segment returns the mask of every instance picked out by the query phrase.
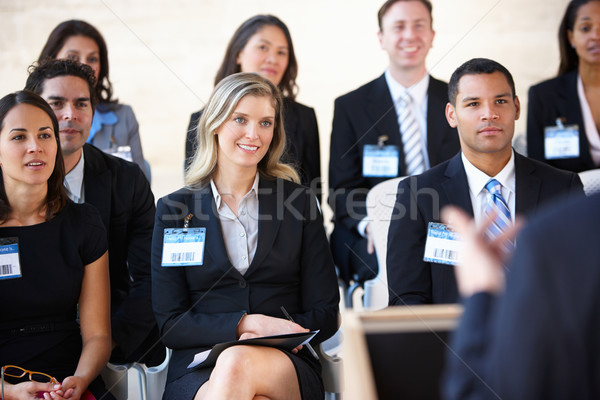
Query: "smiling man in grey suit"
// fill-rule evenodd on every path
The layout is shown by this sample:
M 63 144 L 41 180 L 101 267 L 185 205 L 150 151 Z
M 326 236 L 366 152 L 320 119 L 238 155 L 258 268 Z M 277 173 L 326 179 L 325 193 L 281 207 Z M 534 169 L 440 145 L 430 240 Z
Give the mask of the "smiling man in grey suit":
M 135 164 L 107 154 L 86 142 L 90 131 L 95 102 L 93 89 L 95 81 L 92 70 L 88 66 L 67 60 L 50 60 L 32 69 L 27 81 L 25 89 L 33 91 L 45 99 L 53 109 L 59 121 L 61 149 L 63 153 L 66 173 L 65 184 L 70 198 L 75 202 L 93 204 L 100 213 L 108 235 L 111 296 L 111 329 L 113 344 L 111 362 L 120 363 L 140 362 L 155 366 L 165 358 L 163 345 L 154 346 L 158 341 L 158 331 L 151 305 L 150 253 L 155 211 L 154 199 L 149 184 L 139 167 Z
M 378 12 L 379 29 L 378 36 L 382 49 L 388 53 L 390 67 L 378 78 L 336 100 L 331 138 L 329 174 L 329 186 L 332 190 L 328 201 L 334 212 L 335 227 L 331 236 L 331 247 L 335 262 L 340 270 L 341 278 L 348 282 L 356 274 L 361 282 L 374 276 L 378 269 L 370 233 L 370 227 L 366 218 L 366 193 L 375 185 L 387 179 L 419 173 L 452 157 L 459 149 L 458 137 L 455 128 L 449 127 L 444 118 L 444 108 L 447 101 L 447 84 L 430 76 L 426 68 L 425 59 L 432 45 L 435 33 L 432 27 L 432 6 L 430 0 L 387 0 Z
M 512 148 L 515 120 L 519 118 L 520 104 L 515 92 L 513 79 L 509 71 L 497 62 L 486 59 L 471 59 L 458 68 L 450 79 L 448 95 L 450 102 L 446 107 L 446 116 L 449 124 L 458 129 L 462 151 L 448 161 L 418 176 L 409 178 L 399 184 L 396 204 L 388 235 L 387 272 L 391 305 L 434 303 L 453 303 L 459 300 L 453 266 L 447 263 L 452 258 L 440 255 L 454 245 L 446 243 L 439 246 L 437 231 L 441 226 L 429 228 L 429 223 L 440 223 L 440 209 L 447 205 L 457 205 L 474 217 L 477 224 L 482 222 L 492 197 L 501 196 L 505 208 L 507 224 L 514 222 L 516 214 L 530 214 L 541 204 L 556 196 L 567 194 L 583 194 L 582 184 L 577 174 L 554 168 L 516 153 Z M 427 254 L 428 261 L 424 262 L 427 240 L 437 244 L 438 254 Z M 494 179 L 500 184 L 500 196 L 487 184 Z

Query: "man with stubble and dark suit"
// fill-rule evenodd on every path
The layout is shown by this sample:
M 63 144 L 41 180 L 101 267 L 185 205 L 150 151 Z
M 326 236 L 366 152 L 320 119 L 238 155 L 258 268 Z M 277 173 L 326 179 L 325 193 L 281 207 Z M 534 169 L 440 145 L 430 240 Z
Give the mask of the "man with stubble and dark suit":
M 89 203 L 96 207 L 100 213 L 108 235 L 111 296 L 111 331 L 113 343 L 111 362 L 116 363 L 142 362 L 148 365 L 157 365 L 164 359 L 165 351 L 163 345 L 159 343 L 157 327 L 151 304 L 151 284 L 150 255 L 155 211 L 154 198 L 148 182 L 139 167 L 135 164 L 107 154 L 86 142 L 89 135 L 96 99 L 93 98 L 95 80 L 92 69 L 86 65 L 67 60 L 50 60 L 32 69 L 28 78 L 25 89 L 37 93 L 49 103 L 59 120 L 61 149 L 63 153 L 66 174 L 65 185 L 69 197 L 76 203 Z
M 433 41 L 435 33 L 432 28 L 432 6 L 429 0 L 387 0 L 378 12 L 379 28 L 378 37 L 382 48 L 389 55 L 389 67 L 382 76 L 351 92 L 336 99 L 331 140 L 329 178 L 330 195 L 328 201 L 334 212 L 334 228 L 330 239 L 333 256 L 341 277 L 347 283 L 356 277 L 359 282 L 376 276 L 378 268 L 370 233 L 370 226 L 366 218 L 366 194 L 373 186 L 387 179 L 419 173 L 450 158 L 459 150 L 458 136 L 455 129 L 447 125 L 444 116 L 444 109 L 447 99 L 447 84 L 430 76 L 425 65 L 425 60 Z
M 516 153 L 511 146 L 516 121 L 520 113 L 519 99 L 515 94 L 514 81 L 509 71 L 497 62 L 486 59 L 472 59 L 458 68 L 450 78 L 446 116 L 449 124 L 458 129 L 462 151 L 451 159 L 420 175 L 406 179 L 399 184 L 396 203 L 388 234 L 387 268 L 390 305 L 401 305 L 435 303 L 453 303 L 459 300 L 452 262 L 461 251 L 447 242 L 440 243 L 438 237 L 447 237 L 442 226 L 428 224 L 440 222 L 440 209 L 447 205 L 455 205 L 466 211 L 479 224 L 483 223 L 492 203 L 498 216 L 503 210 L 505 219 L 489 229 L 504 230 L 514 222 L 516 215 L 531 214 L 543 203 L 557 196 L 583 194 L 582 184 L 577 174 L 560 170 Z M 429 240 L 433 251 L 425 251 Z

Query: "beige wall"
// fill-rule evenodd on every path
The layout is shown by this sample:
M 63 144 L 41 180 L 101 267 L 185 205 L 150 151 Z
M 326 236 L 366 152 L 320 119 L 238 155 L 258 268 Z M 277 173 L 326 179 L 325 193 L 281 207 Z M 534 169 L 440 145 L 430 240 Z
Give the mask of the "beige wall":
M 273 13 L 286 22 L 291 31 L 299 62 L 299 101 L 316 108 L 321 134 L 323 176 L 327 174 L 329 140 L 334 98 L 355 88 L 381 74 L 387 64 L 386 54 L 380 50 L 376 35 L 377 29 L 376 13 L 383 0 L 253 0 L 86 0 L 0 0 L 0 19 L 3 25 L 0 31 L 0 95 L 21 89 L 26 78 L 26 67 L 36 59 L 49 32 L 61 21 L 72 18 L 84 19 L 96 26 L 103 34 L 108 44 L 112 79 L 117 97 L 123 102 L 132 105 L 140 123 L 143 148 L 153 170 L 153 189 L 157 198 L 181 187 L 185 132 L 190 113 L 201 108 L 210 94 L 213 79 L 228 39 L 242 21 L 257 13 Z M 489 57 L 501 62 L 513 73 L 525 112 L 527 89 L 531 84 L 554 75 L 558 65 L 557 27 L 568 0 L 433 0 L 436 37 L 428 59 L 428 66 L 434 76 L 447 81 L 457 65 L 473 57 Z M 525 113 L 517 126 L 517 133 L 524 133 Z

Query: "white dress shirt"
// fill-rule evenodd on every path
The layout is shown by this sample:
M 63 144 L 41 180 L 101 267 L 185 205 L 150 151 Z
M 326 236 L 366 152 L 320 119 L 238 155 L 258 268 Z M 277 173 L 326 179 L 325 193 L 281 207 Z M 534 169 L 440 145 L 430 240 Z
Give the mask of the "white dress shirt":
M 484 210 L 492 195 L 484 188 L 491 178 L 496 179 L 502 186 L 502 195 L 510 211 L 513 224 L 515 220 L 516 188 L 515 168 L 514 159 L 514 151 L 512 151 L 510 159 L 504 168 L 494 177 L 489 176 L 477 168 L 469 162 L 463 152 L 461 155 L 467 178 L 472 206 L 476 225 L 480 226 L 483 221 Z
M 80 159 L 73 169 L 65 175 L 64 185 L 67 192 L 68 197 L 75 203 L 81 204 L 85 202 L 84 183 L 83 181 L 84 177 L 84 153 L 82 148 Z
M 259 175 L 257 171 L 253 185 L 250 190 L 242 199 L 238 205 L 238 215 L 237 217 L 222 198 L 211 178 L 210 184 L 217 209 L 228 258 L 232 265 L 243 275 L 246 273 L 253 259 L 257 248 L 258 236 L 258 216 L 259 212 L 258 193 Z
M 588 102 L 586 97 L 581 77 L 578 74 L 578 95 L 580 102 L 584 125 L 587 138 L 589 143 L 592 160 L 596 166 L 600 166 L 600 136 L 596 125 Z

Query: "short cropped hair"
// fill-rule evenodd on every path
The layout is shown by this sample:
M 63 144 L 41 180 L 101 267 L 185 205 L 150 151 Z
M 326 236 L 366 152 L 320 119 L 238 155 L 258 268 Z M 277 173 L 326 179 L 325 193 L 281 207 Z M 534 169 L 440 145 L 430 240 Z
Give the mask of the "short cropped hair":
M 90 93 L 90 100 L 93 110 L 97 103 L 94 88 L 96 82 L 93 69 L 87 65 L 70 60 L 49 59 L 38 65 L 33 65 L 29 67 L 29 75 L 26 82 L 25 89 L 33 92 L 39 95 L 43 94 L 45 81 L 56 77 L 67 76 L 73 76 L 78 77 L 87 82 Z
M 432 4 L 430 0 L 387 0 L 380 8 L 378 12 L 378 23 L 380 31 L 382 31 L 382 20 L 385 15 L 391 6 L 398 2 L 403 1 L 418 1 L 422 3 L 428 10 L 430 15 L 431 23 L 433 25 L 432 8 Z
M 516 95 L 514 81 L 512 75 L 506 68 L 496 61 L 484 58 L 474 58 L 464 63 L 453 72 L 448 85 L 448 94 L 449 102 L 454 106 L 456 106 L 456 98 L 458 94 L 458 88 L 459 80 L 465 75 L 469 75 L 490 74 L 496 72 L 501 72 L 505 77 L 511 89 L 513 100 Z
M 204 187 L 209 183 L 217 165 L 218 139 L 216 132 L 230 117 L 243 97 L 247 96 L 266 97 L 270 98 L 275 114 L 273 137 L 267 152 L 258 164 L 258 171 L 263 177 L 287 179 L 299 183 L 298 173 L 290 166 L 281 162 L 286 142 L 283 120 L 283 100 L 279 89 L 271 82 L 255 73 L 236 73 L 226 77 L 217 84 L 205 107 L 198 125 L 196 137 L 197 148 L 192 161 L 185 173 L 185 185 L 192 190 Z

